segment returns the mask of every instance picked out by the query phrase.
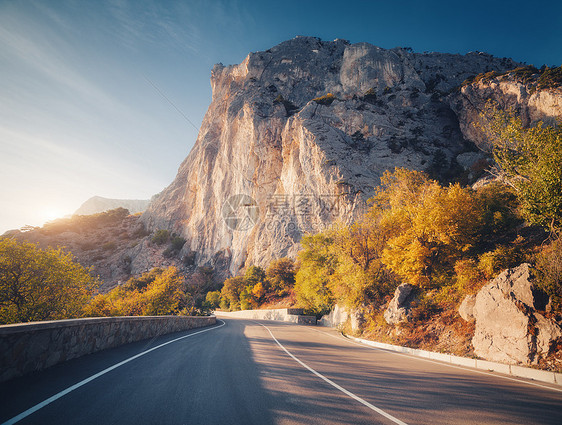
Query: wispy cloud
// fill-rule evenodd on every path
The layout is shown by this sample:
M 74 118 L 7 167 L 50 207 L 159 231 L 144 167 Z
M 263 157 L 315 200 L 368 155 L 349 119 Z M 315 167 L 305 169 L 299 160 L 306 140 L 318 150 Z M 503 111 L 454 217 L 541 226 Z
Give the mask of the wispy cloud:
M 16 68 L 18 61 L 32 72 L 76 93 L 83 101 L 94 104 L 105 110 L 122 111 L 128 109 L 124 105 L 86 78 L 69 62 L 72 50 L 67 41 L 54 33 L 46 34 L 43 30 L 40 35 L 35 27 L 22 27 L 21 23 L 5 15 L 0 20 L 0 43 L 3 47 L 0 51 L 0 60 Z M 17 74 L 11 78 L 19 78 Z
M 187 3 L 178 1 L 162 2 L 150 0 L 130 2 L 126 0 L 108 0 L 108 10 L 117 24 L 109 28 L 121 41 L 125 45 L 132 49 L 146 48 L 147 43 L 164 48 L 169 48 L 171 43 L 177 48 L 188 50 L 197 54 L 200 50 L 201 39 L 199 27 L 200 23 L 197 19 L 197 11 L 196 2 Z

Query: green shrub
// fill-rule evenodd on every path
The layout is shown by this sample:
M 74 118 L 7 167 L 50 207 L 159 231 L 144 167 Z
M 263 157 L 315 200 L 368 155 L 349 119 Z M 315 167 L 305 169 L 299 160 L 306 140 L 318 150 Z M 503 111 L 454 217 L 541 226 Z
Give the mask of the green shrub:
M 516 267 L 525 261 L 525 256 L 521 249 L 521 247 L 517 245 L 511 246 L 500 246 L 493 250 L 482 254 L 479 258 L 478 268 L 479 268 L 488 280 L 493 278 L 502 271 L 508 268 Z
M 154 234 L 151 240 L 151 242 L 157 245 L 162 245 L 168 241 L 170 237 L 170 233 L 168 230 L 162 229 L 158 229 Z
M 180 251 L 186 242 L 186 241 L 183 237 L 177 236 L 173 236 L 170 242 L 173 250 Z

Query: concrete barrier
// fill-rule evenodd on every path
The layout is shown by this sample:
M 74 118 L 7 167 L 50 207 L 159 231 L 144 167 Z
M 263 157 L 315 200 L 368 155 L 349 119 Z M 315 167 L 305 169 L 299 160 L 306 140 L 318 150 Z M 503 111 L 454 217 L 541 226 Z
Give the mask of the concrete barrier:
M 562 374 L 549 371 L 540 370 L 521 366 L 505 364 L 478 359 L 461 357 L 444 353 L 440 353 L 400 346 L 357 338 L 350 336 L 346 337 L 366 345 L 377 348 L 407 354 L 414 356 L 430 359 L 459 366 L 470 367 L 478 369 L 496 372 L 504 374 L 553 384 L 562 385 Z
M 61 362 L 105 349 L 174 332 L 212 325 L 216 323 L 216 317 L 160 316 L 142 316 L 138 317 L 108 317 L 39 322 L 0 326 L 0 382 L 34 371 L 42 370 Z
M 305 325 L 316 325 L 316 316 L 308 316 L 302 315 L 302 309 L 282 308 L 284 309 L 243 310 L 231 312 L 216 311 L 215 314 L 224 317 L 251 319 L 258 320 L 269 320 L 290 322 Z

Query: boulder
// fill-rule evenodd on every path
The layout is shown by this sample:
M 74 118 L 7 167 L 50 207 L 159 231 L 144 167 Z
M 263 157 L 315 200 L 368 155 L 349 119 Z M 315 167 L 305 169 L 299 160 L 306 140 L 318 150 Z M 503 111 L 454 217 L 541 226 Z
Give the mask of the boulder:
M 549 298 L 532 283 L 535 277 L 530 264 L 523 264 L 516 268 L 506 270 L 488 284 L 483 287 L 476 296 L 472 314 L 475 320 L 475 334 L 472 340 L 475 354 L 488 360 L 515 364 L 519 363 L 526 364 L 536 363 L 540 357 L 548 354 L 554 342 L 562 336 L 562 331 L 556 323 L 537 312 L 537 309 L 544 309 Z
M 476 295 L 472 294 L 466 296 L 459 307 L 458 310 L 459 315 L 466 321 L 474 321 L 474 316 L 473 311 L 476 300 Z
M 356 309 L 351 312 L 350 317 L 351 327 L 353 332 L 357 332 L 361 330 L 365 322 L 364 311 L 363 309 Z
M 404 282 L 396 289 L 393 297 L 384 313 L 384 317 L 387 323 L 392 325 L 409 320 L 411 313 L 411 302 L 414 300 L 415 296 L 413 292 L 413 286 Z
M 323 326 L 332 327 L 336 327 L 346 322 L 350 316 L 347 310 L 341 306 L 336 304 L 330 313 L 323 316 L 317 323 L 318 325 Z

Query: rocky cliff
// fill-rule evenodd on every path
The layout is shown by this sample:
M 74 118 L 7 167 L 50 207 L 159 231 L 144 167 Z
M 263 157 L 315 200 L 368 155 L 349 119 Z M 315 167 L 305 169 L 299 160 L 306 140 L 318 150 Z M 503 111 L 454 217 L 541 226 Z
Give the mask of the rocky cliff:
M 460 55 L 433 53 L 418 54 L 402 48 L 387 50 L 365 43 L 351 44 L 344 40 L 326 42 L 310 37 L 297 37 L 263 52 L 250 53 L 240 65 L 215 65 L 211 75 L 212 102 L 203 121 L 195 146 L 180 168 L 175 180 L 143 214 L 142 221 L 151 229 L 163 228 L 180 234 L 187 239 L 184 252 L 195 251 L 198 265 L 205 263 L 228 268 L 232 274 L 246 264 L 263 264 L 275 257 L 295 255 L 301 236 L 306 232 L 320 230 L 338 220 L 348 222 L 361 212 L 385 170 L 400 167 L 423 170 L 445 179 L 460 171 L 459 162 L 468 167 L 477 157 L 476 148 L 462 133 L 466 123 L 459 124 L 457 116 L 450 106 L 452 93 L 469 77 L 494 70 L 500 73 L 519 65 L 509 59 L 499 59 L 483 53 Z
M 484 150 L 488 148 L 486 138 L 478 124 L 483 124 L 481 114 L 487 102 L 491 101 L 505 110 L 511 110 L 521 117 L 524 125 L 532 125 L 541 120 L 549 124 L 562 121 L 562 67 L 538 70 L 532 66 L 524 66 L 505 72 L 497 72 L 491 71 L 466 80 L 455 94 L 450 97 L 451 106 L 459 118 L 460 126 L 465 137 L 471 140 Z

